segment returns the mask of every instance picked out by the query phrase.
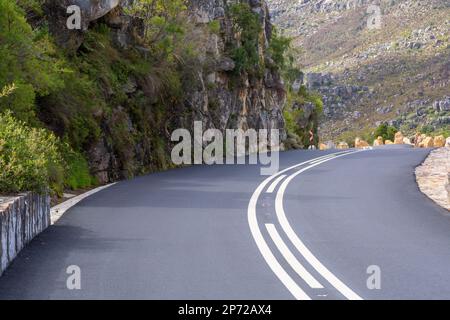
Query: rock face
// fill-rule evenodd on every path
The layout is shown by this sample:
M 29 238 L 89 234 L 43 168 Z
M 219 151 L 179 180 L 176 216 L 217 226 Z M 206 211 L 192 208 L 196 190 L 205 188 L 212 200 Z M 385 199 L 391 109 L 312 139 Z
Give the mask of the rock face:
M 58 44 L 72 51 L 77 49 L 83 41 L 83 34 L 89 27 L 90 23 L 104 16 L 119 5 L 124 0 L 47 0 L 45 3 L 45 10 L 50 19 L 49 27 Z M 73 5 L 78 6 L 81 11 L 81 28 L 79 31 L 69 30 L 67 27 L 67 19 L 71 15 L 67 13 L 67 9 Z
M 170 161 L 170 135 L 173 130 L 180 128 L 192 130 L 195 121 L 202 122 L 204 130 L 217 129 L 223 132 L 227 129 L 279 129 L 281 142 L 287 139 L 284 120 L 282 111 L 286 100 L 283 80 L 274 67 L 269 51 L 272 33 L 269 10 L 264 0 L 251 0 L 245 1 L 259 18 L 261 29 L 256 50 L 264 67 L 261 74 L 253 75 L 235 72 L 236 64 L 231 57 L 230 48 L 242 45 L 239 34 L 235 34 L 229 8 L 234 2 L 223 0 L 188 0 L 187 4 L 191 36 L 203 39 L 198 48 L 199 56 L 187 66 L 179 67 L 188 69 L 190 76 L 189 83 L 183 84 L 183 97 L 167 109 L 163 119 L 156 120 L 163 127 L 154 127 L 155 118 L 162 118 L 157 114 L 162 105 L 157 100 L 161 93 L 157 91 L 158 83 L 150 76 L 142 76 L 141 80 L 129 76 L 120 93 L 114 92 L 109 88 L 103 91 L 108 100 L 110 112 L 98 116 L 102 132 L 97 140 L 91 143 L 85 150 L 92 172 L 101 183 L 105 183 L 140 174 L 167 168 L 173 165 Z M 142 46 L 139 40 L 143 28 L 138 19 L 126 15 L 123 9 L 130 0 L 48 0 L 46 9 L 50 22 L 50 29 L 60 45 L 75 54 L 81 46 L 90 27 L 99 21 L 110 29 L 117 56 L 126 55 L 125 50 L 131 49 L 145 56 L 150 51 Z M 81 6 L 83 21 L 81 30 L 69 30 L 65 27 L 67 16 L 66 9 L 71 3 Z M 130 105 L 117 104 L 112 98 L 120 94 L 126 96 Z M 219 24 L 220 32 L 208 32 L 212 23 Z M 147 126 L 158 133 L 151 132 L 146 136 L 139 130 Z M 126 150 L 117 151 L 115 141 L 120 141 L 121 148 Z M 147 105 L 141 107 L 143 94 Z M 140 108 L 136 117 L 136 104 Z M 120 130 L 120 137 L 113 136 Z M 138 123 L 136 118 L 145 119 Z M 311 121 L 305 117 L 305 122 Z
M 211 33 L 206 40 L 203 54 L 205 58 L 213 60 L 212 67 L 199 73 L 199 86 L 188 92 L 188 106 L 193 109 L 194 120 L 202 121 L 206 128 L 213 128 L 221 130 L 230 129 L 281 129 L 282 140 L 287 138 L 284 129 L 284 122 L 282 110 L 285 100 L 285 96 L 283 92 L 284 85 L 279 74 L 268 68 L 264 70 L 264 76 L 260 77 L 245 75 L 239 76 L 237 88 L 233 89 L 232 77 L 229 71 L 234 70 L 234 62 L 226 55 L 226 41 L 240 42 L 232 32 L 231 21 L 225 16 L 229 3 L 224 1 L 190 0 L 189 10 L 199 25 L 206 25 L 213 21 L 217 21 L 221 23 L 224 34 L 220 36 Z M 267 60 L 268 46 L 271 38 L 272 30 L 268 8 L 265 1 L 248 1 L 253 12 L 259 15 L 262 28 L 261 39 L 258 50 L 261 56 Z
M 50 197 L 28 193 L 17 197 L 7 198 L 0 198 L 0 276 L 3 272 L 22 249 L 36 236 L 50 225 Z
M 371 93 L 368 86 L 344 85 L 337 75 L 325 73 L 307 73 L 305 83 L 308 89 L 319 92 L 323 98 L 324 108 L 324 114 L 326 122 L 333 119 L 347 120 L 349 121 L 358 119 L 363 115 L 360 111 L 352 109 L 351 107 L 357 104 L 359 99 L 362 99 L 362 97 L 371 98 Z

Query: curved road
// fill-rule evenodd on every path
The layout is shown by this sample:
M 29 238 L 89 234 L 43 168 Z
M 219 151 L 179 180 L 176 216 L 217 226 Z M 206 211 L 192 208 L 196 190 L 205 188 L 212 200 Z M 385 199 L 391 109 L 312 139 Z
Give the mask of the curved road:
M 447 211 L 439 207 L 419 192 L 414 179 L 414 168 L 424 160 L 430 151 L 395 147 L 357 152 L 351 150 L 344 152 L 294 151 L 281 154 L 282 173 L 270 178 L 260 177 L 258 166 L 199 166 L 155 174 L 120 183 L 85 200 L 70 210 L 54 225 L 34 240 L 20 255 L 0 279 L 0 299 L 313 299 L 450 299 L 450 219 Z M 75 264 L 81 268 L 81 290 L 68 290 L 66 268 Z M 366 284 L 374 269 L 381 289 L 370 290 Z

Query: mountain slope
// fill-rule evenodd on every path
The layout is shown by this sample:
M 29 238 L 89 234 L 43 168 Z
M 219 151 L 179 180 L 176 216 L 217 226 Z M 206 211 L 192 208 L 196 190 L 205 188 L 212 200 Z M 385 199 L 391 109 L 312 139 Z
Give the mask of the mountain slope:
M 338 139 L 345 136 L 366 135 L 382 122 L 387 122 L 410 134 L 417 130 L 430 131 L 444 131 L 450 127 L 450 82 L 449 78 L 450 60 L 449 32 L 450 28 L 450 3 L 445 0 L 420 1 L 422 0 L 358 1 L 316 0 L 306 1 L 270 0 L 274 23 L 295 39 L 295 45 L 301 49 L 298 61 L 310 75 L 306 77 L 309 87 L 323 93 L 325 102 L 325 116 L 322 122 L 320 131 L 323 139 Z M 380 29 L 368 28 L 368 21 L 373 15 L 368 9 L 370 4 L 376 4 L 380 9 Z

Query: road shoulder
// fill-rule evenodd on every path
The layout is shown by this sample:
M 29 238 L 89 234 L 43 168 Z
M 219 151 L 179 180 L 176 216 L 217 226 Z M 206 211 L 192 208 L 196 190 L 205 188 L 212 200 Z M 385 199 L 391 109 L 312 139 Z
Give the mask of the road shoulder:
M 446 147 L 447 148 L 442 148 L 432 151 L 423 164 L 416 169 L 416 179 L 421 191 L 440 206 L 450 211 L 450 148 Z

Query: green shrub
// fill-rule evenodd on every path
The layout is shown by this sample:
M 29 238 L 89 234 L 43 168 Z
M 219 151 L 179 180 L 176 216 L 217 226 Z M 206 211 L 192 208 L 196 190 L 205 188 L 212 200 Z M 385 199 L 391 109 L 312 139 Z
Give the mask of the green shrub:
M 209 31 L 213 34 L 219 34 L 221 30 L 221 26 L 220 21 L 216 20 L 214 20 L 208 23 L 208 27 Z
M 91 176 L 88 162 L 83 155 L 78 152 L 74 151 L 67 142 L 63 142 L 59 144 L 59 151 L 62 156 L 64 160 L 65 165 L 64 186 L 69 189 L 74 190 L 87 188 L 98 184 L 95 178 Z
M 44 129 L 37 129 L 26 126 L 24 122 L 16 120 L 8 110 L 5 114 L 0 114 L 0 192 L 7 192 L 34 191 L 42 193 L 48 191 L 49 186 L 56 193 L 62 192 L 63 186 L 63 179 L 64 169 L 58 149 L 58 140 L 53 134 Z
M 16 84 L 17 88 L 6 98 L 0 100 L 0 112 L 11 110 L 18 119 L 34 124 L 38 122 L 35 116 L 35 98 L 44 96 L 64 86 L 59 76 L 61 66 L 53 57 L 55 47 L 45 27 L 33 30 L 26 20 L 24 11 L 15 1 L 7 0 L 0 0 L 0 88 L 12 83 Z M 24 6 L 26 10 L 39 7 L 41 0 L 22 0 L 17 2 Z
M 385 124 L 382 124 L 375 130 L 374 134 L 374 138 L 376 138 L 380 136 L 383 137 L 383 141 L 388 140 L 394 141 L 395 139 L 395 134 L 399 131 L 394 127 L 390 126 L 384 123 Z
M 287 70 L 292 64 L 294 58 L 288 53 L 291 48 L 292 39 L 284 36 L 280 34 L 278 30 L 274 28 L 270 41 L 269 52 L 278 70 L 283 71 Z
M 307 147 L 311 146 L 310 135 L 311 130 L 314 134 L 315 141 L 313 143 L 315 146 L 318 142 L 318 136 L 317 131 L 319 118 L 323 112 L 323 103 L 321 97 L 314 93 L 309 92 L 305 87 L 301 87 L 298 92 L 294 92 L 289 85 L 287 92 L 286 106 L 283 112 L 283 115 L 285 120 L 287 132 L 292 136 L 297 137 L 297 144 Z M 309 119 L 304 119 L 305 115 L 303 109 L 297 107 L 307 104 L 305 103 L 311 103 L 315 106 L 314 110 Z M 301 126 L 301 123 L 306 121 L 307 122 L 306 126 Z
M 239 33 L 241 38 L 241 45 L 231 49 L 231 56 L 236 64 L 235 72 L 239 74 L 245 72 L 252 74 L 259 74 L 262 70 L 262 63 L 260 60 L 258 47 L 259 45 L 259 36 L 262 30 L 258 15 L 252 11 L 249 5 L 245 3 L 238 3 L 240 4 L 235 4 L 230 7 L 230 15 L 233 22 L 233 26 L 235 33 Z

